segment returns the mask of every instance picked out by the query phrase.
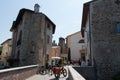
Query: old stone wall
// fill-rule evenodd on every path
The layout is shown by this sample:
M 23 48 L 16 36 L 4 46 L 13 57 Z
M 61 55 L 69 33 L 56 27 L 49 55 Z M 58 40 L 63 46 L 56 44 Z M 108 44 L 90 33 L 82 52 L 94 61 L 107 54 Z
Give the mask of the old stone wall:
M 41 13 L 36 13 L 33 11 L 26 9 L 21 9 L 19 14 L 16 20 L 16 24 L 15 26 L 13 22 L 13 28 L 15 28 L 11 31 L 13 31 L 13 45 L 12 54 L 13 60 L 11 57 L 11 64 L 15 64 L 12 66 L 23 66 L 39 64 L 41 66 L 45 66 L 45 63 L 47 60 L 48 57 L 48 60 L 50 60 L 52 43 L 52 35 L 54 32 L 55 25 L 54 24 L 45 14 Z M 48 61 L 49 62 L 50 64 L 50 61 Z
M 23 19 L 24 23 L 23 36 L 22 46 L 21 44 L 21 52 L 22 50 L 21 55 L 20 57 L 23 58 L 21 62 L 23 65 L 37 64 L 38 63 L 39 51 L 43 45 L 43 40 L 41 40 L 41 29 L 44 29 L 42 25 L 42 23 L 43 23 L 41 19 L 42 19 L 42 16 L 39 14 L 33 14 L 28 12 L 27 14 L 27 11 L 24 15 L 24 21 Z
M 27 66 L 14 68 L 2 70 L 0 72 L 0 80 L 24 80 L 36 74 L 37 69 L 37 65 L 33 65 L 31 66 Z
M 19 54 L 20 59 L 19 66 L 23 66 L 27 65 L 36 64 L 39 62 L 39 54 L 44 54 L 43 53 L 43 49 L 44 39 L 42 39 L 42 36 L 45 36 L 41 34 L 44 33 L 44 27 L 46 27 L 42 25 L 45 25 L 43 20 L 45 19 L 42 20 L 42 16 L 41 14 L 37 14 L 28 12 L 26 12 L 23 17 L 22 22 L 21 20 L 21 25 L 19 25 L 18 30 L 18 38 L 19 36 L 20 31 L 22 31 L 22 40 L 21 45 L 17 46 L 16 53 L 17 55 L 17 51 L 20 50 L 20 56 Z M 40 55 L 42 56 L 44 55 Z
M 5 66 L 9 66 L 9 62 L 8 64 L 7 60 L 10 56 L 11 54 L 11 50 L 12 40 L 10 39 L 6 41 L 2 44 L 2 48 L 1 59 L 4 65 Z
M 21 21 L 18 27 L 18 32 L 17 36 L 19 40 L 19 35 L 21 30 L 22 32 L 22 40 L 20 45 L 19 46 L 15 46 L 17 47 L 16 50 L 15 54 L 17 55 L 18 53 L 18 51 L 20 51 L 18 57 L 19 55 L 20 60 L 19 62 L 19 66 L 23 66 L 27 65 L 38 64 L 38 62 L 40 66 L 46 65 L 45 64 L 46 58 L 46 54 L 48 54 L 49 55 L 48 57 L 52 56 L 50 55 L 49 54 L 51 53 L 52 39 L 53 26 L 49 20 L 48 20 L 44 14 L 41 13 L 37 14 L 39 13 L 34 13 L 28 12 L 26 11 L 23 16 Z M 49 37 L 49 42 L 48 39 L 48 35 Z M 49 24 L 49 28 L 48 26 Z
M 119 35 L 120 33 L 117 33 L 115 29 L 116 29 L 116 26 L 117 22 L 120 22 L 120 4 L 116 4 L 115 0 L 97 0 L 93 2 L 92 1 L 90 8 L 90 22 L 91 38 L 91 52 L 93 55 L 94 63 L 97 69 L 97 76 L 98 80 L 112 80 L 112 78 L 119 70 L 120 72 L 120 35 Z
M 96 75 L 95 68 L 93 67 L 73 67 L 75 70 L 87 80 L 98 80 L 96 79 Z
M 46 32 L 47 30 L 46 36 L 50 36 L 49 37 L 49 43 L 47 41 L 46 49 L 47 47 L 46 54 L 50 56 L 49 57 L 48 59 L 49 59 L 48 63 L 51 64 L 51 58 L 52 46 L 52 41 L 53 35 L 52 37 L 53 30 L 53 26 L 50 22 L 46 20 Z M 45 40 L 48 41 L 48 39 Z M 47 37 L 47 38 L 48 38 L 48 37 Z

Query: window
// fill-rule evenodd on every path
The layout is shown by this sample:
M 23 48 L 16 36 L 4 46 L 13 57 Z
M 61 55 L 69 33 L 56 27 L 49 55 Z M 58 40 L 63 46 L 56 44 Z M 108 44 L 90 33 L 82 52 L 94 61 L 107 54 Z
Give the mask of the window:
M 49 45 L 50 41 L 50 37 L 51 36 L 47 35 L 47 42 Z
M 78 43 L 84 43 L 84 40 L 82 38 L 81 41 L 80 39 Z
M 22 23 L 22 19 L 19 24 L 20 26 Z
M 31 45 L 31 53 L 35 53 L 35 44 L 32 40 Z
M 22 38 L 22 31 L 20 31 L 19 37 L 17 42 L 17 46 L 21 44 Z
M 117 22 L 116 27 L 116 32 L 119 33 L 120 33 L 120 22 Z
M 47 63 L 49 60 L 49 55 L 47 53 L 46 58 Z
M 49 24 L 47 24 L 47 28 L 50 30 L 51 29 Z

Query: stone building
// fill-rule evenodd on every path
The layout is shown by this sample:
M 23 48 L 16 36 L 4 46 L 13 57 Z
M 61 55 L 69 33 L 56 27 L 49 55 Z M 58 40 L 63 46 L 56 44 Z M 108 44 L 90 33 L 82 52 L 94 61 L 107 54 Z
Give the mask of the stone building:
M 60 36 L 58 45 L 62 47 L 65 47 L 66 46 L 65 41 L 65 40 L 62 36 L 61 38 Z
M 57 42 L 56 44 L 55 40 L 53 40 L 52 45 L 53 46 L 57 46 Z
M 18 15 L 11 28 L 10 31 L 13 32 L 13 39 L 12 54 L 11 63 L 12 61 L 14 65 L 12 66 L 21 66 L 37 64 L 39 63 L 40 66 L 45 65 L 45 62 L 50 62 L 51 53 L 52 41 L 52 34 L 56 33 L 55 32 L 55 29 L 56 25 L 44 14 L 41 12 L 39 12 L 39 7 L 41 7 L 37 4 L 35 4 L 34 9 L 34 11 L 28 9 L 24 9 L 24 8 L 20 10 Z
M 12 39 L 8 39 L 1 44 L 2 46 L 1 61 L 3 62 L 4 66 L 10 66 L 9 62 L 8 61 L 9 57 L 11 56 L 12 44 Z
M 120 1 L 118 0 L 94 0 L 84 4 L 83 10 L 82 27 L 81 29 L 83 37 L 87 38 L 85 42 L 86 42 L 87 46 L 87 51 L 90 55 L 91 61 L 93 66 L 96 67 L 97 80 L 112 80 L 112 77 L 119 72 L 120 72 L 120 37 Z
M 84 42 L 84 38 L 82 38 L 81 31 L 77 31 L 79 32 L 76 32 L 68 36 L 67 36 L 66 40 L 67 48 L 68 51 L 70 48 L 71 60 L 76 61 L 78 62 L 80 59 L 84 60 L 82 59 L 86 60 L 85 59 L 86 54 L 85 56 Z
M 62 37 L 59 38 L 59 43 L 58 44 L 60 47 L 60 56 L 63 58 L 67 58 L 67 49 L 65 41 L 66 40 Z

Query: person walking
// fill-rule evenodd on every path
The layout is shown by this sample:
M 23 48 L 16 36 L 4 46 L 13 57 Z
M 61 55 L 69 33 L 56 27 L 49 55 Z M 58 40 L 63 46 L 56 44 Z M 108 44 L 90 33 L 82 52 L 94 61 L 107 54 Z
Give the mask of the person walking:
M 86 62 L 84 58 L 81 62 L 81 67 L 85 67 L 86 66 Z
M 91 66 L 89 59 L 88 59 L 86 63 L 87 66 Z
M 79 59 L 79 64 L 81 67 L 81 59 Z

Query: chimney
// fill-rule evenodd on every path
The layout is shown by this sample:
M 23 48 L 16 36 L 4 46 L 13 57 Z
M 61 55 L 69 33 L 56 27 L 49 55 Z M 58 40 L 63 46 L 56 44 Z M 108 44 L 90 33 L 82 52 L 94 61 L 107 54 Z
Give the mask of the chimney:
M 34 7 L 34 11 L 35 13 L 39 13 L 39 8 L 40 8 L 39 4 L 35 4 Z

